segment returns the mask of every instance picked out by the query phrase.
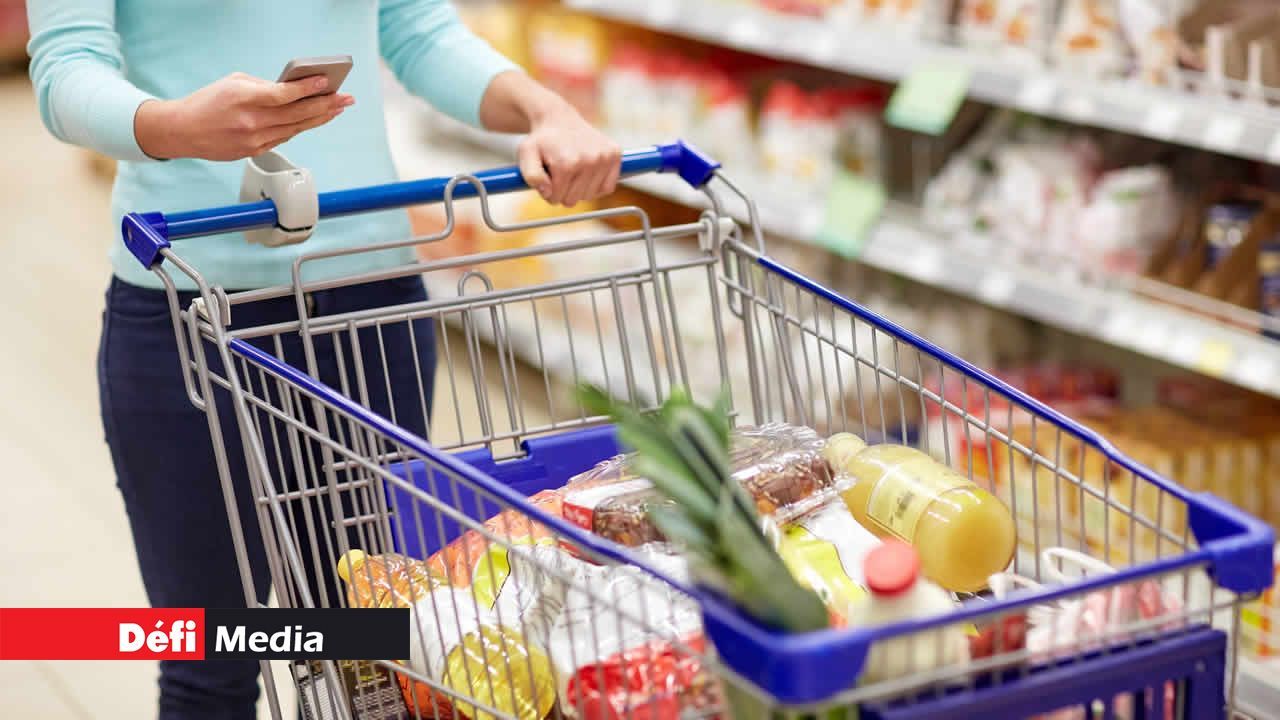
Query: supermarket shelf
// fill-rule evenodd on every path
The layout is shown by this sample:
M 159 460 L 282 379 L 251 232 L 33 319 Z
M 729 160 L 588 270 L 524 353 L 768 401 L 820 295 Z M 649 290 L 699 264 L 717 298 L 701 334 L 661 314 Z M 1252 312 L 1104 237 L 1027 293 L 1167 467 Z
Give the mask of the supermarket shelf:
M 728 47 L 894 83 L 918 67 L 927 65 L 964 66 L 971 70 L 970 98 L 1081 124 L 1091 125 L 1265 162 L 1280 163 L 1280 110 L 1255 102 L 1232 99 L 1219 91 L 1201 94 L 1151 86 L 1137 81 L 1093 80 L 1043 68 L 1021 66 L 988 54 L 896 33 L 846 27 L 841 23 L 780 15 L 743 4 L 706 0 L 565 0 L 568 5 L 585 12 Z
M 1100 287 L 1024 265 L 998 264 L 988 257 L 957 250 L 935 231 L 924 226 L 913 209 L 892 205 L 866 242 L 858 259 L 873 267 L 938 287 L 1082 336 L 1091 337 L 1128 350 L 1275 397 L 1280 397 L 1280 343 L 1130 292 L 1122 287 Z M 822 221 L 822 209 L 813 203 L 803 206 L 769 204 L 767 194 L 754 192 L 763 229 L 770 234 L 803 242 L 813 242 Z M 646 176 L 627 180 L 628 186 L 672 201 L 696 207 L 706 206 L 705 197 L 671 176 Z M 507 158 L 513 157 L 517 138 L 480 131 L 440 118 L 444 131 Z
M 1238 709 L 1256 720 L 1280 720 L 1280 664 L 1275 661 L 1262 662 L 1241 658 L 1241 671 L 1238 675 L 1236 695 Z

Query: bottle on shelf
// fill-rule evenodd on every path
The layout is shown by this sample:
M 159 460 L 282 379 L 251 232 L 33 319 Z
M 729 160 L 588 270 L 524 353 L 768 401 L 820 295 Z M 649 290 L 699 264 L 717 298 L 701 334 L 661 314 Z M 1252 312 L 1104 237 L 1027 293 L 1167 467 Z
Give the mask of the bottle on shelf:
M 829 439 L 824 455 L 838 476 L 837 481 L 844 502 L 856 520 L 877 535 L 895 537 L 912 544 L 920 556 L 924 576 L 953 592 L 977 592 L 985 587 L 990 576 L 1007 569 L 1016 549 L 1016 529 L 1010 510 L 991 493 L 921 451 L 901 445 L 883 444 L 867 446 L 859 437 L 842 432 Z

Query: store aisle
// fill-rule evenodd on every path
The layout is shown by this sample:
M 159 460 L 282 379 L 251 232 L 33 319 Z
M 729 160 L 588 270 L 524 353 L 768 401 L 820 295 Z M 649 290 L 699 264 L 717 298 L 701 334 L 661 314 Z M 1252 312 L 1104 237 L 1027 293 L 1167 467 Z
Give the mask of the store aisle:
M 84 154 L 51 138 L 42 128 L 29 85 L 23 76 L 0 77 L 0 137 L 5 137 L 6 166 L 0 174 L 0 217 L 4 217 L 4 258 L 0 266 L 0 326 L 6 334 L 0 360 L 0 442 L 7 460 L 0 510 L 0 606 L 145 606 L 146 600 L 136 567 L 122 502 L 116 489 L 99 421 L 94 364 L 104 289 L 110 273 L 105 252 L 113 239 L 106 226 L 109 186 L 92 173 Z M 0 662 L 0 717 L 18 718 L 132 720 L 154 716 L 156 665 L 142 662 Z M 292 696 L 283 692 L 287 717 L 292 717 Z M 528 408 L 531 422 L 541 422 L 536 408 Z

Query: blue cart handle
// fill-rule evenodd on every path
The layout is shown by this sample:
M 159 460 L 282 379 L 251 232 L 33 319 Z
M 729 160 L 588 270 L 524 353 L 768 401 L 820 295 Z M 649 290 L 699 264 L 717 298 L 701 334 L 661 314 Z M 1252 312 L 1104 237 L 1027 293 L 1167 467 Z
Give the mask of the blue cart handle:
M 125 244 L 144 267 L 151 268 L 163 260 L 160 250 L 170 247 L 170 240 L 273 227 L 277 224 L 276 206 L 270 199 L 257 202 L 193 211 L 170 213 L 128 213 L 122 221 L 122 233 Z M 443 200 L 452 176 L 400 182 L 368 187 L 322 193 L 318 195 L 319 217 L 324 218 L 438 202 Z M 719 164 L 683 141 L 628 151 L 622 155 L 620 176 L 627 177 L 654 172 L 674 172 L 693 187 L 701 187 L 710 180 Z M 473 173 L 490 194 L 514 192 L 529 188 L 517 166 L 512 165 Z M 464 198 L 478 195 L 475 186 L 469 183 L 459 183 L 454 187 L 453 198 Z

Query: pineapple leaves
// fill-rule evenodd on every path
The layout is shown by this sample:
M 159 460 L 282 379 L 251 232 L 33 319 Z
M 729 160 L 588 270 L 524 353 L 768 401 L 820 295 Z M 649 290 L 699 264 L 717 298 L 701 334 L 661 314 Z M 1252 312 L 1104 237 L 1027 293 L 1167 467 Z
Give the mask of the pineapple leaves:
M 684 388 L 673 388 L 666 402 L 656 412 L 645 413 L 630 405 L 615 400 L 598 388 L 582 385 L 577 394 L 585 410 L 613 418 L 621 441 L 635 452 L 630 461 L 632 471 L 648 480 L 673 504 L 651 507 L 648 517 L 667 538 L 681 545 L 690 556 L 690 567 L 697 581 L 729 597 L 745 612 L 766 625 L 790 632 L 804 632 L 827 627 L 827 611 L 818 596 L 798 583 L 789 572 L 772 543 L 766 538 L 753 500 L 731 476 L 730 456 L 731 434 L 729 394 L 722 391 L 711 408 L 698 406 Z

